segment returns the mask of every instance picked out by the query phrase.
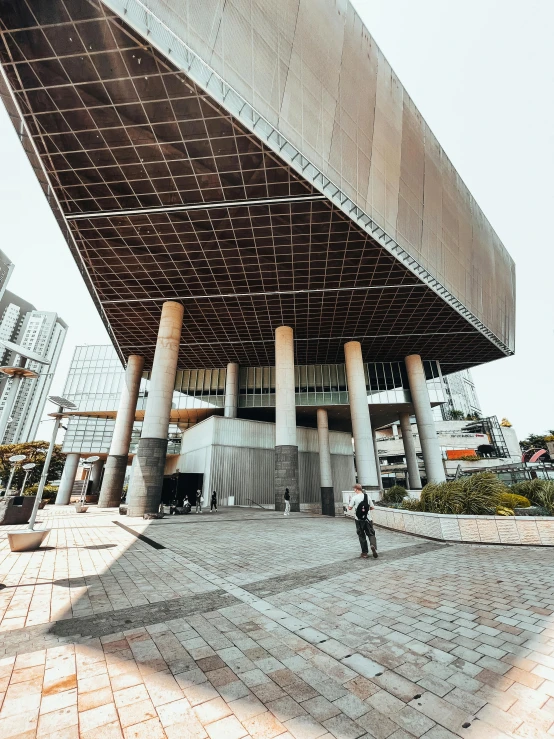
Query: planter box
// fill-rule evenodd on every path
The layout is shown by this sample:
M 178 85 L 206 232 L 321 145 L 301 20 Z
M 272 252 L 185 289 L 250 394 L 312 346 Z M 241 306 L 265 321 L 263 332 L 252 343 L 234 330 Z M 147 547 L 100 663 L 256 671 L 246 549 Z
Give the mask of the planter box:
M 392 509 L 376 506 L 372 513 L 374 523 L 390 529 L 412 533 L 435 540 L 492 544 L 548 546 L 554 546 L 554 517 L 523 516 L 519 517 L 455 515 L 439 514 Z
M 34 551 L 40 548 L 41 545 L 50 532 L 50 529 L 42 530 L 28 530 L 8 533 L 8 538 L 11 552 L 19 552 Z
M 35 496 L 10 496 L 0 498 L 0 525 L 19 525 L 28 523 L 32 512 L 35 500 Z

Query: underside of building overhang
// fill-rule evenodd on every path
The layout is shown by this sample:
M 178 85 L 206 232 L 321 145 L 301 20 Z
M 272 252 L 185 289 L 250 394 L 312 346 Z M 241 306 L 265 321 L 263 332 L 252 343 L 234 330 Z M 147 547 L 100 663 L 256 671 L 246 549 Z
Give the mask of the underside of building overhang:
M 440 361 L 444 374 L 490 361 L 510 353 L 507 347 L 466 316 L 385 247 L 379 234 L 372 234 L 309 181 L 127 23 L 98 0 L 20 0 L 16 2 L 0 1 L 2 96 L 90 292 L 122 359 L 132 353 L 146 356 L 146 368 L 151 367 L 162 303 L 172 299 L 183 303 L 185 310 L 179 368 L 220 367 L 228 361 L 256 367 L 274 364 L 274 329 L 282 324 L 294 327 L 297 364 L 343 362 L 343 342 L 359 340 L 366 361 L 395 361 L 413 353 Z

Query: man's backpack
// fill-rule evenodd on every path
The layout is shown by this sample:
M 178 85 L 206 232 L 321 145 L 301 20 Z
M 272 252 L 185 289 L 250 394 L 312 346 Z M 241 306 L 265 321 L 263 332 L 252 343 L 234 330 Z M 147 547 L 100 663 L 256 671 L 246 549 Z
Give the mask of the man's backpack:
M 357 505 L 356 510 L 356 515 L 357 519 L 362 520 L 366 520 L 368 516 L 369 508 L 369 502 L 368 497 L 366 493 L 364 493 L 364 499 Z

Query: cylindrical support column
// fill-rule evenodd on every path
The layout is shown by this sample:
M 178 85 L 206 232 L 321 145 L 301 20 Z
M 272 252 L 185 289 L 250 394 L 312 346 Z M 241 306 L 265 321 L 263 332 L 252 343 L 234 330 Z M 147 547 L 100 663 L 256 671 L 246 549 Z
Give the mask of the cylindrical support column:
M 163 304 L 156 347 L 150 381 L 149 392 L 141 435 L 132 470 L 128 496 L 128 516 L 136 516 L 157 512 L 160 503 L 168 439 L 169 422 L 172 403 L 184 309 L 182 305 L 171 300 Z
M 438 438 L 436 432 L 426 381 L 425 372 L 420 355 L 408 355 L 405 360 L 413 406 L 415 411 L 416 420 L 426 473 L 427 481 L 436 483 L 446 481 L 445 473 Z
M 237 414 L 239 393 L 239 367 L 238 363 L 228 363 L 226 371 L 225 396 L 224 416 L 230 418 L 236 418 Z
M 410 490 L 418 490 L 422 487 L 415 444 L 412 431 L 410 416 L 410 412 L 402 412 L 399 416 L 403 443 L 407 466 L 408 476 L 408 482 Z
M 285 510 L 284 495 L 287 487 L 290 494 L 291 511 L 300 511 L 300 505 L 298 483 L 298 453 L 296 429 L 294 350 L 294 342 L 293 329 L 286 326 L 276 328 L 275 337 L 275 439 L 275 510 Z
M 105 460 L 99 459 L 92 464 L 90 475 L 91 490 L 90 491 L 91 495 L 95 495 L 99 493 L 100 487 L 102 480 L 102 473 L 105 464 Z
M 373 445 L 376 467 L 379 486 L 382 491 L 383 485 L 381 472 L 379 455 L 378 450 L 377 444 L 376 433 L 373 429 L 372 434 Z
M 144 365 L 144 357 L 131 354 L 128 358 L 123 387 L 121 393 L 109 454 L 105 467 L 98 504 L 100 508 L 116 507 L 120 504 L 128 460 L 129 449 L 135 418 L 137 402 Z
M 329 436 L 328 419 L 328 412 L 324 409 L 317 409 L 317 422 L 319 449 L 320 482 L 321 490 L 321 497 L 322 515 L 335 516 L 334 488 L 333 483 Z
M 55 501 L 55 505 L 68 505 L 75 480 L 77 471 L 79 465 L 80 457 L 80 453 L 68 453 L 66 456 L 66 460 L 62 474 Z
M 354 441 L 356 466 L 358 481 L 364 489 L 376 492 L 380 490 L 379 481 L 376 465 L 369 409 L 363 359 L 360 342 L 352 341 L 344 344 L 346 374 L 348 387 L 352 430 Z

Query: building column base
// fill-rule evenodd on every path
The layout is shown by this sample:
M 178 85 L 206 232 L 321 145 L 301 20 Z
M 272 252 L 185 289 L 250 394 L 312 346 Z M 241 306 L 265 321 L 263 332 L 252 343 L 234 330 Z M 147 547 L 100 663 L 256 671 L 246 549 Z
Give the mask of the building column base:
M 98 504 L 98 508 L 110 508 L 119 506 L 121 500 L 128 459 L 127 455 L 109 455 L 106 461 L 100 494 Z
M 281 445 L 275 447 L 275 485 L 274 489 L 275 499 L 275 511 L 285 511 L 285 503 L 284 496 L 286 487 L 289 489 L 290 496 L 291 512 L 300 512 L 300 505 L 298 485 L 298 447 L 291 445 Z
M 140 438 L 132 469 L 131 477 L 127 499 L 127 516 L 141 516 L 147 513 L 157 513 L 160 506 L 168 440 L 159 438 Z
M 321 487 L 321 509 L 322 515 L 330 516 L 335 517 L 334 487 Z

